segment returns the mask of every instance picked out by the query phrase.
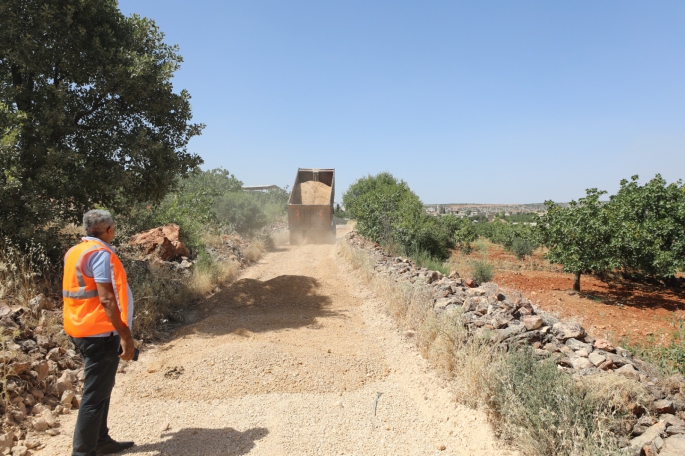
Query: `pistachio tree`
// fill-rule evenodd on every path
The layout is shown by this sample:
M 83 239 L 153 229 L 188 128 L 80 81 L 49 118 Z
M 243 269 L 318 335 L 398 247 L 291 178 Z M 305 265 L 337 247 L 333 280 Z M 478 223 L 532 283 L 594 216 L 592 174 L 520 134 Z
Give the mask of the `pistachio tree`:
M 625 272 L 663 278 L 673 277 L 677 272 L 685 270 L 685 187 L 681 181 L 669 184 L 658 174 L 643 186 L 639 185 L 637 174 L 629 180 L 622 180 L 619 191 L 611 197 L 609 205 L 611 218 L 610 222 L 613 230 L 612 247 L 618 266 Z
M 571 201 L 565 208 L 551 201 L 545 201 L 546 213 L 539 218 L 538 231 L 542 242 L 548 249 L 547 258 L 552 262 L 561 264 L 565 271 L 574 274 L 573 289 L 579 292 L 581 288 L 580 284 L 581 274 L 603 272 L 615 266 L 615 259 L 612 253 L 611 239 L 612 233 L 608 208 L 599 198 L 607 192 L 594 189 L 587 189 L 585 197 L 575 201 Z

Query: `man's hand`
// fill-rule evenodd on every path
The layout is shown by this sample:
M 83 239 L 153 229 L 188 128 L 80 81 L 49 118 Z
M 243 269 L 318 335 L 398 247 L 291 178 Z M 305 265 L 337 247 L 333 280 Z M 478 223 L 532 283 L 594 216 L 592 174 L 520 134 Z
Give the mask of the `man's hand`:
M 116 300 L 112 283 L 97 283 L 98 296 L 108 318 L 118 333 L 121 339 L 121 343 L 122 353 L 118 356 L 124 360 L 131 360 L 134 355 L 134 341 L 132 337 L 130 329 L 121 319 L 121 314 L 118 306 Z
M 134 355 L 134 341 L 130 334 L 125 338 L 121 336 L 121 343 L 122 353 L 118 356 L 123 360 L 128 361 L 132 359 Z

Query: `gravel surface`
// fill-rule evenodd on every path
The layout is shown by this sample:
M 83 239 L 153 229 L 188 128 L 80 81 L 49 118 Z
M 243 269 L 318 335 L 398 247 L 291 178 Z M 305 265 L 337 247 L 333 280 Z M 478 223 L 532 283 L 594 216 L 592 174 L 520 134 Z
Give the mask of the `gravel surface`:
M 118 440 L 135 440 L 137 446 L 122 454 L 203 456 L 216 455 L 514 455 L 497 443 L 484 414 L 454 403 L 450 383 L 434 373 L 412 344 L 384 313 L 381 305 L 336 253 L 335 245 L 283 246 L 244 272 L 242 278 L 208 299 L 197 322 L 180 329 L 170 341 L 143 352 L 138 363 L 128 363 L 118 377 L 110 412 L 111 435 Z M 62 418 L 61 435 L 41 439 L 47 446 L 34 455 L 70 455 L 75 412 Z

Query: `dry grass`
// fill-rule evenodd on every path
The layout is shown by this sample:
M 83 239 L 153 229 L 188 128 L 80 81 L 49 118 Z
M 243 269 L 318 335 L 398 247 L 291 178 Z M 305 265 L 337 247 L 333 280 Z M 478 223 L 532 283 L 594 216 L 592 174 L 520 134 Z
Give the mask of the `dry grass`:
M 54 279 L 52 266 L 44 250 L 38 245 L 31 245 L 21 246 L 13 244 L 10 240 L 6 239 L 0 242 L 0 300 L 10 300 L 22 305 L 27 305 L 30 299 L 41 293 L 48 294 L 52 291 Z
M 468 406 L 484 408 L 501 437 L 519 449 L 522 454 L 538 456 L 564 455 L 571 456 L 617 454 L 616 435 L 609 430 L 623 419 L 628 402 L 643 403 L 647 397 L 641 386 L 615 375 L 608 382 L 606 378 L 586 379 L 587 383 L 577 382 L 569 375 L 559 372 L 554 362 L 535 359 L 529 350 L 507 352 L 499 349 L 485 338 L 479 339 L 467 336 L 459 312 L 435 314 L 432 308 L 432 298 L 428 288 L 394 281 L 374 274 L 370 258 L 367 253 L 342 242 L 339 248 L 341 254 L 370 286 L 385 305 L 388 312 L 402 327 L 416 332 L 415 340 L 423 355 L 436 367 L 453 378 L 455 399 Z
M 583 386 L 588 392 L 593 400 L 605 404 L 608 409 L 625 414 L 629 414 L 628 404 L 638 404 L 647 410 L 653 399 L 650 393 L 642 384 L 619 375 L 604 373 L 597 375 L 589 376 L 582 378 Z
M 255 241 L 244 250 L 243 251 L 243 255 L 247 258 L 249 262 L 253 263 L 260 259 L 265 251 L 265 244 L 261 241 Z

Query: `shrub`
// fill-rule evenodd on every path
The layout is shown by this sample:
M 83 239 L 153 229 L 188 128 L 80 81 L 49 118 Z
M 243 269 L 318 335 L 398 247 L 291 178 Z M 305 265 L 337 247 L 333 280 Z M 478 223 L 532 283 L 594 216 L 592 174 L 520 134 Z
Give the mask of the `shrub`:
M 512 244 L 511 250 L 516 256 L 520 260 L 524 259 L 527 256 L 531 256 L 535 248 L 535 244 L 531 240 L 524 238 L 517 237 L 513 239 Z
M 493 276 L 493 265 L 485 260 L 474 260 L 471 265 L 472 273 L 475 280 L 479 283 L 483 283 L 491 281 Z
M 524 453 L 530 455 L 561 455 L 610 454 L 617 449 L 615 437 L 610 434 L 603 424 L 611 418 L 609 411 L 604 409 L 600 401 L 595 401 L 587 389 L 581 384 L 576 383 L 572 377 L 558 370 L 553 360 L 537 361 L 529 348 L 521 350 L 512 352 L 504 356 L 495 379 L 496 385 L 490 406 L 500 416 L 499 427 L 505 437 L 514 439 Z
M 427 216 L 420 200 L 410 189 L 405 182 L 398 180 L 388 173 L 381 173 L 376 176 L 369 176 L 358 180 L 344 193 L 343 198 L 348 213 L 356 220 L 359 233 L 381 244 L 397 246 L 405 254 L 411 256 L 426 255 L 441 260 L 446 259 L 454 243 L 454 233 L 450 230 L 451 220 Z

